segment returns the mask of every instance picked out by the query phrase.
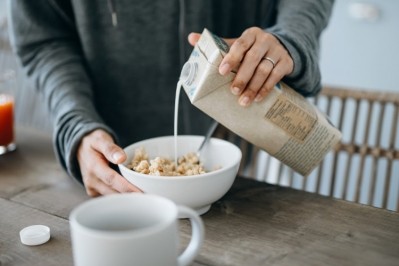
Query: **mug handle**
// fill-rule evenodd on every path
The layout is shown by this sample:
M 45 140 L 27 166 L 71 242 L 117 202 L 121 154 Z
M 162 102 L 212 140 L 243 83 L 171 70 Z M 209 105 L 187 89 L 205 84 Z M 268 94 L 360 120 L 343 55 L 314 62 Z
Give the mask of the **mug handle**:
M 191 239 L 188 245 L 181 255 L 178 258 L 178 266 L 184 266 L 189 265 L 195 258 L 198 254 L 203 243 L 204 237 L 204 225 L 202 220 L 199 216 L 197 212 L 187 207 L 183 206 L 178 206 L 178 210 L 179 216 L 187 217 L 190 221 L 192 230 L 192 234 Z

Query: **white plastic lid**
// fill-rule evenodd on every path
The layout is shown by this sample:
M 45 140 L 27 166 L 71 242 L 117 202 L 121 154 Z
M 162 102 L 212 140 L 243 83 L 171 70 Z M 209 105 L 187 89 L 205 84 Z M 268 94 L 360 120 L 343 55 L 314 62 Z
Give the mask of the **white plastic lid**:
M 191 85 L 195 79 L 198 71 L 198 65 L 196 62 L 192 62 L 188 61 L 183 66 L 181 73 L 180 79 L 185 85 L 190 86 L 192 86 Z
M 44 225 L 32 225 L 27 227 L 26 227 L 20 231 L 20 237 L 21 241 L 23 244 L 32 246 L 36 245 L 40 245 L 46 243 L 50 238 L 50 228 Z

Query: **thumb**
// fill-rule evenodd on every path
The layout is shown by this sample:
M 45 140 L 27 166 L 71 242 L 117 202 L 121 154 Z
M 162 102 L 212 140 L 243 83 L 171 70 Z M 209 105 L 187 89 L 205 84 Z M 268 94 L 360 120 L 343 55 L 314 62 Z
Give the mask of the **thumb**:
M 127 158 L 126 154 L 122 148 L 117 145 L 116 145 L 111 136 L 107 133 L 103 131 L 98 131 L 95 137 L 92 141 L 92 147 L 104 155 L 106 159 L 112 163 L 117 164 L 123 163 L 126 159 Z
M 188 34 L 188 43 L 189 41 L 190 45 L 195 46 L 195 45 L 198 41 L 200 39 L 201 35 L 200 33 L 193 33 L 195 32 Z M 236 39 L 237 38 L 223 38 L 223 40 L 227 43 L 229 47 L 233 44 Z
M 119 164 L 124 162 L 125 161 L 127 157 L 126 154 L 123 149 L 118 146 L 114 144 L 110 146 L 110 152 L 108 153 L 107 154 L 111 155 L 105 157 L 111 157 L 106 159 L 110 160 L 109 161 L 115 164 Z
M 189 41 L 190 45 L 195 46 L 195 45 L 198 41 L 200 39 L 201 35 L 200 33 L 190 33 L 188 36 L 188 43 Z

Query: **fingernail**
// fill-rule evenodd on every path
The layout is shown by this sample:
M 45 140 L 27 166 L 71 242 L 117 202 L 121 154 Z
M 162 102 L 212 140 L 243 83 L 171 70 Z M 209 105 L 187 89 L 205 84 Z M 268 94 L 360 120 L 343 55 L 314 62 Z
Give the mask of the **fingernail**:
M 219 67 L 219 72 L 221 75 L 225 75 L 229 72 L 230 68 L 230 65 L 227 63 L 225 63 Z
M 243 97 L 239 100 L 239 104 L 244 107 L 249 105 L 249 97 L 245 96 Z
M 116 152 L 113 154 L 113 158 L 115 162 L 119 162 L 122 158 L 124 156 L 122 152 Z
M 254 100 L 255 102 L 259 102 L 264 98 L 262 96 L 258 94 L 255 98 Z
M 232 89 L 231 87 L 231 92 L 235 95 L 239 95 L 240 91 L 241 90 L 237 87 L 233 87 Z

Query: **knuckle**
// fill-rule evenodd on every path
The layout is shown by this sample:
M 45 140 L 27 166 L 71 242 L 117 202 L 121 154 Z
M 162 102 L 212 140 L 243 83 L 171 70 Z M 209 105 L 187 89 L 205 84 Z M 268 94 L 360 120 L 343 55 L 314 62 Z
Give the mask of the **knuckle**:
M 287 54 L 284 58 L 283 56 L 283 64 L 287 66 L 289 68 L 293 67 L 293 61 L 291 57 L 290 57 L 288 53 Z
M 130 190 L 129 185 L 127 182 L 123 182 L 121 185 L 121 191 L 119 192 L 124 193 L 131 192 L 131 188 Z
M 95 183 L 93 178 L 87 178 L 83 177 L 83 181 L 86 192 L 88 196 L 93 197 L 98 196 L 98 193 L 96 189 L 95 188 Z
M 256 81 L 252 80 L 251 79 L 251 83 L 250 81 L 245 89 L 245 92 L 246 96 L 250 96 L 251 98 L 256 95 L 260 88 L 262 84 L 259 83 L 259 80 Z
M 113 187 L 113 186 L 115 182 L 115 176 L 112 174 L 106 174 L 103 179 L 103 182 L 107 185 Z
M 102 130 L 95 130 L 89 135 L 92 135 L 96 140 L 104 138 L 105 134 Z
M 255 97 L 258 92 L 259 88 L 254 86 L 255 85 L 250 85 L 252 86 L 248 86 L 245 92 L 246 96 L 249 96 L 251 99 Z
M 114 143 L 110 143 L 106 145 L 104 149 L 105 154 L 113 154 L 118 151 L 119 151 L 119 150 L 116 145 L 112 144 Z
M 266 88 L 264 87 L 263 87 L 258 91 L 258 95 L 259 94 L 262 96 L 264 96 L 267 92 Z
M 86 192 L 88 196 L 92 197 L 96 197 L 98 194 L 95 190 L 90 188 L 86 188 Z
M 82 147 L 86 147 L 89 146 L 92 141 L 91 139 L 91 135 L 88 135 L 84 136 L 81 140 L 80 146 Z
M 119 180 L 117 182 L 117 186 L 113 188 L 120 193 L 125 193 L 134 191 L 130 188 L 130 184 L 126 179 L 122 178 L 116 178 L 115 176 L 115 180 Z M 116 184 L 116 181 L 115 182 Z
M 106 143 L 113 142 L 113 141 L 112 137 L 105 131 L 103 130 L 95 130 L 94 133 L 94 138 L 96 142 L 104 142 Z
M 281 68 L 275 68 L 271 71 L 271 75 L 273 78 L 277 78 L 278 79 L 284 76 L 284 73 L 283 73 Z
M 262 32 L 265 34 L 262 34 L 259 38 L 262 43 L 270 43 L 274 41 L 273 35 L 270 34 L 266 32 Z
M 87 146 L 97 142 L 102 141 L 107 137 L 107 134 L 102 130 L 94 130 L 83 137 L 81 141 L 82 145 Z
M 288 56 L 288 52 L 285 47 L 282 46 L 282 45 L 278 45 L 276 49 L 279 54 L 281 54 L 282 57 L 284 57 Z
M 271 67 L 269 65 L 271 64 L 261 64 L 257 67 L 259 68 L 257 70 L 261 76 L 267 76 L 269 75 L 271 71 Z
M 272 91 L 268 89 L 267 89 L 264 87 L 258 92 L 259 96 L 260 94 L 262 98 L 264 98 Z
M 281 56 L 279 61 L 283 63 L 284 65 L 288 64 L 292 64 L 292 60 L 290 56 L 286 51 L 282 56 Z
M 94 178 L 92 178 L 92 176 L 86 172 L 82 171 L 81 170 L 82 176 L 82 180 L 86 188 L 92 188 L 95 182 L 94 183 Z
M 235 87 L 239 88 L 241 90 L 246 87 L 247 82 L 241 78 L 239 77 L 235 79 L 233 85 Z
M 231 63 L 229 64 L 235 65 L 239 63 L 240 61 L 240 60 L 237 55 L 232 53 L 228 53 L 225 57 L 224 61 L 225 59 L 225 61 Z
M 250 34 L 254 34 L 258 33 L 260 29 L 257 27 L 251 27 L 246 30 L 245 31 Z
M 270 84 L 266 83 L 267 84 L 263 84 L 265 85 L 261 88 L 260 93 L 262 93 L 263 96 L 266 95 L 271 92 L 272 88 L 273 88 Z
M 245 57 L 252 61 L 256 61 L 260 59 L 261 57 L 257 52 L 253 50 L 249 50 L 248 52 L 247 50 Z
M 251 34 L 252 28 L 252 27 L 245 29 L 242 34 L 241 36 L 245 36 Z
M 249 45 L 243 38 L 239 38 L 235 41 L 235 45 L 239 47 L 240 49 L 244 50 L 248 50 L 249 46 Z

